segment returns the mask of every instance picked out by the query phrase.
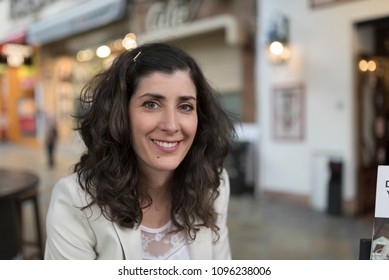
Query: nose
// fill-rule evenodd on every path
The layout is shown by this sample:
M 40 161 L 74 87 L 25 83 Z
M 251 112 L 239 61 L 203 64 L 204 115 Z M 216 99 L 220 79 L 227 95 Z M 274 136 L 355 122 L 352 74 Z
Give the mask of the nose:
M 175 109 L 171 108 L 166 108 L 164 111 L 163 115 L 161 116 L 160 125 L 160 129 L 170 134 L 172 134 L 178 132 L 179 128 L 179 125 L 177 113 Z

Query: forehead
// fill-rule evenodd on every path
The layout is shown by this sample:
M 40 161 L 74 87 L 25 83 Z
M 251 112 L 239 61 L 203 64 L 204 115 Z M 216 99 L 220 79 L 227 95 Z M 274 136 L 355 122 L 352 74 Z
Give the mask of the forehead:
M 179 92 L 181 91 L 186 94 L 192 94 L 196 95 L 196 88 L 194 83 L 188 71 L 178 70 L 172 73 L 158 72 L 154 72 L 148 75 L 144 76 L 140 78 L 136 89 L 134 93 L 135 95 L 140 94 L 147 91 L 152 92 L 164 93 L 166 91 Z

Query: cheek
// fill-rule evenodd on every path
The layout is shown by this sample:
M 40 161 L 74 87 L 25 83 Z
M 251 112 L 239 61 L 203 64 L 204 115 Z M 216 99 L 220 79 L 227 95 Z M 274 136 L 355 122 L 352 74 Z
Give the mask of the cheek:
M 131 128 L 131 135 L 133 139 L 139 138 L 140 136 L 144 134 L 147 129 L 147 121 L 144 120 L 146 119 L 141 119 L 136 117 L 132 117 L 130 120 Z
M 196 134 L 197 130 L 198 122 L 197 116 L 192 119 L 192 120 L 188 122 L 186 127 L 187 131 L 187 133 L 191 135 L 194 138 Z
M 144 125 L 143 123 L 138 116 L 138 114 L 134 114 L 134 113 L 130 111 L 129 114 L 130 129 L 131 137 L 133 142 L 135 141 L 136 143 L 136 139 L 139 139 L 139 136 L 143 133 Z
M 197 133 L 198 121 L 196 117 L 196 120 L 193 126 L 193 131 L 194 135 Z

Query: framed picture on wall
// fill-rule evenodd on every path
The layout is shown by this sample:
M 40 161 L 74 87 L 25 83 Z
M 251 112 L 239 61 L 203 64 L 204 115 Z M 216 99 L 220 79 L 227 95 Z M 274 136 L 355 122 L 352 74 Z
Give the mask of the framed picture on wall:
M 272 127 L 273 131 L 273 138 L 276 140 L 304 140 L 305 118 L 305 88 L 302 83 L 295 83 L 297 84 L 281 85 L 277 85 L 273 87 L 272 95 L 273 103 L 273 118 L 272 116 L 273 123 Z

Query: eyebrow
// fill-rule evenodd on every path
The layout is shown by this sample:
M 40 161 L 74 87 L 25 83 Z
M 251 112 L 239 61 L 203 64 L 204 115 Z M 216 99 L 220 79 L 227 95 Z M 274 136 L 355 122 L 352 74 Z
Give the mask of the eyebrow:
M 160 94 L 156 93 L 146 93 L 142 95 L 138 98 L 151 97 L 159 100 L 163 100 L 167 98 L 166 97 Z M 193 100 L 195 101 L 197 100 L 196 97 L 190 95 L 188 95 L 183 96 L 179 96 L 178 100 L 179 99 L 181 101 Z

